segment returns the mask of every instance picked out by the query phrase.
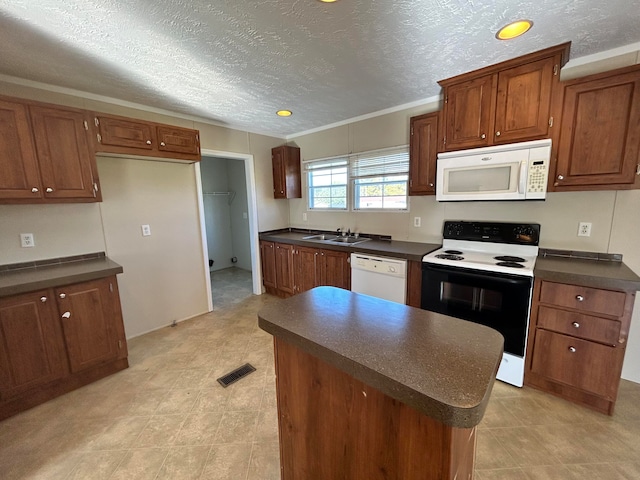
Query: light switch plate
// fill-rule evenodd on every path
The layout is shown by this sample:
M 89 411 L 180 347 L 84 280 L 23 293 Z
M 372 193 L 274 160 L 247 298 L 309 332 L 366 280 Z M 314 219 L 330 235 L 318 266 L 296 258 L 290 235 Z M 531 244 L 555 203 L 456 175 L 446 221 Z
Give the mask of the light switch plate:
M 141 225 L 142 232 L 142 236 L 150 236 L 151 234 L 150 225 L 146 224 L 145 225 Z
M 34 241 L 34 237 L 32 233 L 21 233 L 20 235 L 21 247 L 23 248 L 27 248 L 34 247 L 35 245 Z
M 414 217 L 413 227 L 420 227 L 421 225 L 421 217 Z

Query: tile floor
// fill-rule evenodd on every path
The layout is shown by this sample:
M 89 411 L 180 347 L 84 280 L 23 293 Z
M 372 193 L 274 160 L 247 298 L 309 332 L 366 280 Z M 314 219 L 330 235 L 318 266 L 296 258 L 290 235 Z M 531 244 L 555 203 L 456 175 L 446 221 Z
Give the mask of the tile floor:
M 215 271 L 210 274 L 212 289 L 212 294 L 213 310 L 218 311 L 236 304 L 253 295 L 252 272 L 235 267 L 223 269 Z
M 252 296 L 233 306 L 130 340 L 130 368 L 0 423 L 0 479 L 109 479 L 113 480 L 162 479 L 227 479 L 232 480 L 279 479 L 279 469 L 274 374 L 271 337 L 257 328 L 256 313 L 265 302 L 276 301 L 272 296 Z M 527 388 L 519 389 L 497 382 L 487 412 L 478 432 L 476 480 L 565 479 L 595 480 L 640 479 L 640 385 L 623 380 L 616 415 L 608 417 Z M 215 379 L 245 362 L 251 362 L 258 370 L 225 390 L 219 386 Z

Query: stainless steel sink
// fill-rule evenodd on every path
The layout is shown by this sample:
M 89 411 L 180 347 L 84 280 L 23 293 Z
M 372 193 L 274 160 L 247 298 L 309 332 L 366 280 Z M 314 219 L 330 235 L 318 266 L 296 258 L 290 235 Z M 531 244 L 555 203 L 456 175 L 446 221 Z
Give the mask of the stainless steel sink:
M 321 241 L 334 240 L 342 237 L 338 237 L 334 235 L 328 234 L 317 234 L 315 235 L 314 235 L 303 237 L 303 240 L 319 240 Z
M 337 236 L 329 234 L 317 234 L 304 237 L 303 236 L 303 240 L 314 240 L 319 241 L 324 243 L 335 244 L 339 245 L 342 244 L 353 245 L 361 243 L 370 240 L 370 238 L 364 237 L 344 236 Z

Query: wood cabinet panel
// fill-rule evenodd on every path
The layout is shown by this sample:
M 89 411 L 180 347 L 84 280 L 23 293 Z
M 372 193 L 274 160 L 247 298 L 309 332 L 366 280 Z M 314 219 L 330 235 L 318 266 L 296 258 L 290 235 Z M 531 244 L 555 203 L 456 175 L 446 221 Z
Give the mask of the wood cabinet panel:
M 544 330 L 539 330 L 536 335 L 534 349 L 535 353 L 532 364 L 531 370 L 535 373 L 550 379 L 609 398 L 614 398 L 617 390 L 617 383 L 611 382 L 610 374 L 615 370 L 616 356 L 613 351 L 614 347 L 607 346 Z
M 272 163 L 274 194 L 274 198 L 278 199 L 301 198 L 301 182 L 300 159 L 300 150 L 298 147 L 283 145 L 272 149 Z
M 152 125 L 146 122 L 139 121 L 118 117 L 100 115 L 95 117 L 95 124 L 97 128 L 99 137 L 97 142 L 104 146 L 108 146 L 123 147 L 127 149 L 138 149 L 149 152 L 153 150 L 154 140 Z
M 619 321 L 553 308 L 545 306 L 540 306 L 538 324 L 539 327 L 583 339 L 590 340 L 614 346 L 619 343 L 621 330 L 621 325 Z
M 42 198 L 42 190 L 35 148 L 32 137 L 28 114 L 28 107 L 21 103 L 0 99 L 0 172 L 0 199 L 19 199 Z
M 335 251 L 322 249 L 320 253 L 321 270 L 320 285 L 332 286 L 345 289 L 350 291 L 351 284 L 350 256 L 348 252 Z
M 438 140 L 438 122 L 439 112 L 428 114 L 410 118 L 410 155 L 409 178 L 409 195 L 435 195 L 436 171 Z
M 45 198 L 95 198 L 98 190 L 94 184 L 94 177 L 97 170 L 93 153 L 90 149 L 87 137 L 88 124 L 85 112 L 81 111 L 35 106 L 30 106 L 30 113 Z
M 640 164 L 640 66 L 636 66 L 565 82 L 564 97 L 554 185 L 556 190 L 574 186 L 585 187 L 618 188 L 640 186 L 636 170 Z
M 625 292 L 605 290 L 581 286 L 556 283 L 543 281 L 541 286 L 540 301 L 546 303 L 589 312 L 615 316 L 621 316 L 624 312 L 626 297 Z
M 317 286 L 321 285 L 320 280 L 320 270 L 318 262 L 319 253 L 318 249 L 303 247 L 295 247 L 294 260 L 295 268 L 295 292 L 300 293 L 311 289 Z
M 293 245 L 275 243 L 275 268 L 276 286 L 279 291 L 289 294 L 293 294 L 294 292 L 295 279 L 294 278 Z
M 165 126 L 157 126 L 158 148 L 160 151 L 173 153 L 188 154 L 199 156 L 200 152 L 199 132 L 195 130 L 177 127 Z
M 276 289 L 276 267 L 275 246 L 274 242 L 264 241 L 260 241 L 261 262 L 263 283 L 265 287 Z
M 64 376 L 67 372 L 66 359 L 63 342 L 55 308 L 55 298 L 50 298 L 52 292 L 45 290 L 22 295 L 0 299 L 0 400 L 8 399 L 31 389 L 48 383 Z

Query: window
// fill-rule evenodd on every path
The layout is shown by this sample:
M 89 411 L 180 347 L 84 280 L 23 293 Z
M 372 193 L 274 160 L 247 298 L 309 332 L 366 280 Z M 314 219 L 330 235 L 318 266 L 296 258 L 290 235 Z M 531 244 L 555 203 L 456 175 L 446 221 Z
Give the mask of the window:
M 350 155 L 309 161 L 304 162 L 308 180 L 308 201 L 309 209 L 328 210 L 349 210 L 350 203 L 352 210 L 408 210 L 408 182 L 409 154 L 407 146 L 402 146 Z
M 344 157 L 339 157 L 335 158 L 311 161 L 305 163 L 305 169 L 308 173 L 308 179 L 309 209 L 328 209 L 347 210 L 347 200 L 348 160 Z
M 407 147 L 394 147 L 394 148 L 362 153 L 350 156 L 351 176 L 353 187 L 353 210 L 406 210 L 408 206 L 407 194 L 408 190 L 408 180 L 409 156 Z

